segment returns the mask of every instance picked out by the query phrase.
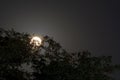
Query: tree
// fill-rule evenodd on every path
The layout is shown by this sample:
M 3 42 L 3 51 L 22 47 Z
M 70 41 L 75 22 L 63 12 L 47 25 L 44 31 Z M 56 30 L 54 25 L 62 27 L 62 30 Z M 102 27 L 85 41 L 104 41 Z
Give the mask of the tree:
M 113 65 L 111 60 L 111 56 L 103 56 L 97 57 L 91 56 L 91 53 L 87 51 L 71 53 L 68 53 L 64 48 L 63 50 L 62 46 L 51 38 L 47 36 L 44 36 L 43 40 L 43 44 L 41 46 L 32 48 L 34 47 L 32 46 L 34 45 L 30 44 L 31 36 L 30 34 L 24 33 L 20 33 L 13 30 L 8 30 L 0 29 L 0 80 L 11 80 L 9 79 L 15 80 L 13 79 L 20 80 L 109 80 L 113 79 L 108 75 L 110 74 L 117 69 L 119 69 L 119 65 Z M 23 63 L 31 64 L 31 69 L 33 70 L 32 74 L 27 72 L 23 70 L 23 68 L 22 64 L 25 64 Z
M 26 74 L 20 70 L 22 66 L 20 65 L 24 63 L 28 60 L 28 59 L 31 53 L 31 45 L 29 43 L 30 39 L 29 36 L 30 36 L 29 34 L 21 33 L 17 32 L 12 29 L 13 30 L 8 30 L 0 29 L 0 79 L 5 80 L 3 79 L 8 80 L 10 80 L 12 78 L 19 80 L 24 79 L 23 74 Z
M 74 53 L 69 53 L 63 49 L 62 48 L 61 46 L 52 39 L 47 36 L 45 38 L 45 45 L 42 46 L 41 50 L 45 50 L 44 51 L 44 55 L 37 55 L 37 56 L 33 62 L 33 67 L 35 71 L 33 74 L 35 78 L 35 80 L 41 80 L 39 79 L 46 80 L 112 80 L 112 77 L 108 76 L 116 69 L 119 69 L 119 65 L 113 65 L 111 59 L 113 57 L 109 56 L 101 56 L 97 57 L 91 56 L 91 53 L 87 51 L 80 52 Z M 38 53 L 42 53 L 43 51 L 42 51 Z

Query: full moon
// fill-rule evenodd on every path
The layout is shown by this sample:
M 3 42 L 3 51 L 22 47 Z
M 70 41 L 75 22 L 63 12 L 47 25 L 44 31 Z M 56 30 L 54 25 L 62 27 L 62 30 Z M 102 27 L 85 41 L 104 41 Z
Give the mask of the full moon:
M 33 36 L 31 40 L 30 44 L 32 44 L 36 46 L 40 46 L 42 43 L 42 39 L 41 38 L 37 36 Z

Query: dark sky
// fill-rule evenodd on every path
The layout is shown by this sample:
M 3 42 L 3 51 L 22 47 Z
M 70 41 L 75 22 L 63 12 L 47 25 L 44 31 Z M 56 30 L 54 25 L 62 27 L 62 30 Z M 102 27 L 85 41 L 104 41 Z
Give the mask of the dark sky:
M 52 37 L 63 46 L 63 48 L 67 49 L 67 50 L 72 52 L 74 51 L 78 51 L 87 50 L 93 53 L 93 55 L 109 55 L 113 56 L 113 62 L 115 63 L 119 63 L 120 58 L 120 8 L 118 0 L 67 0 L 48 0 L 50 1 L 44 0 L 0 0 L 0 27 L 7 29 L 13 28 L 18 31 L 23 32 L 34 33 L 44 35 L 48 35 Z
M 0 1 L 0 27 L 7 29 L 13 28 L 18 31 L 23 32 L 35 33 L 43 35 L 48 35 L 52 37 L 57 41 L 65 48 L 69 51 L 73 51 L 88 50 L 92 52 L 97 55 L 101 55 L 104 54 L 108 55 L 112 55 L 115 57 L 117 62 L 119 58 L 120 40 L 119 33 L 120 35 L 120 22 L 119 24 L 120 18 L 119 14 L 120 12 L 119 8 L 119 4 L 117 1 L 113 0 L 109 1 L 103 0 L 104 1 L 100 0 L 77 1 L 73 0 L 73 1 L 68 0 L 64 1 L 59 0 L 51 1 L 34 1 L 36 0 L 28 1 L 27 0 L 21 1 L 16 1 L 18 0 L 13 1 L 7 0 L 3 0 L 5 1 Z
M 66 1 L 68 0 L 64 1 L 59 0 L 55 1 L 34 1 L 36 0 L 30 1 L 26 1 L 28 0 L 22 1 L 16 1 L 18 0 L 13 1 L 7 0 L 9 1 L 5 0 L 4 1 L 0 1 L 0 27 L 7 29 L 13 28 L 18 31 L 23 32 L 35 33 L 43 35 L 48 35 L 52 37 L 57 41 L 65 48 L 69 51 L 89 50 L 97 55 L 98 54 L 103 54 L 112 55 L 119 59 L 120 39 L 119 35 L 120 33 L 120 22 L 119 24 L 120 18 L 119 14 L 120 12 L 119 8 L 119 4 L 117 1 L 113 0 L 109 1 L 103 0 L 96 1 L 98 0 L 78 1 Z

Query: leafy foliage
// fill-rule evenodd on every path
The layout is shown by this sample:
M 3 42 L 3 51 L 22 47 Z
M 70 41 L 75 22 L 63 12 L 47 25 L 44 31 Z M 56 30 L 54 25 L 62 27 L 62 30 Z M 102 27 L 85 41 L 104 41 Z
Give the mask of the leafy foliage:
M 24 33 L 20 33 L 16 32 L 12 29 L 13 30 L 9 30 L 7 31 L 2 29 L 0 32 L 0 78 L 2 78 L 4 80 L 4 77 L 7 80 L 12 79 L 9 77 L 16 78 L 18 75 L 18 79 L 17 80 L 21 79 L 19 80 L 21 80 L 22 77 L 19 76 L 23 76 L 23 72 L 22 72 L 19 70 L 21 66 L 22 63 L 26 62 L 29 57 L 31 53 L 31 45 L 29 44 L 30 38 L 29 40 L 29 35 Z
M 53 39 L 47 36 L 44 36 L 43 44 L 41 46 L 34 48 L 33 47 L 31 43 L 30 45 L 31 35 L 25 33 L 21 33 L 17 32 L 12 29 L 7 31 L 3 29 L 0 29 L 0 80 L 43 80 L 112 80 L 112 78 L 108 75 L 110 74 L 117 69 L 119 69 L 119 65 L 112 65 L 111 56 L 103 56 L 97 57 L 91 56 L 91 53 L 87 51 L 71 53 L 69 53 L 61 47 L 61 45 L 53 40 Z M 32 74 L 24 71 L 23 69 L 22 71 L 23 66 L 21 65 L 25 63 L 29 63 L 31 64 L 31 68 L 29 68 L 33 70 Z

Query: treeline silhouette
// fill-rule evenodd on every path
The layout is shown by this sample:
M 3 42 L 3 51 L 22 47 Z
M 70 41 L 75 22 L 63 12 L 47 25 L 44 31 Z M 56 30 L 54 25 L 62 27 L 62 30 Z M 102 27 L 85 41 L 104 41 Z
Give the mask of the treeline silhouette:
M 91 56 L 91 53 L 87 51 L 77 52 L 72 53 L 68 53 L 66 50 L 61 47 L 61 45 L 48 36 L 44 36 L 43 39 L 43 43 L 41 46 L 37 47 L 35 47 L 31 44 L 30 43 L 31 38 L 32 38 L 31 34 L 26 33 L 22 33 L 14 31 L 13 29 L 9 30 L 5 30 L 1 28 L 0 29 L 0 80 L 110 80 L 114 79 L 109 75 L 114 71 L 118 70 L 120 68 L 119 65 L 113 65 L 112 63 L 111 56 L 101 56 L 97 57 L 95 56 Z M 30 72 L 25 70 L 25 67 L 26 67 L 29 65 L 30 65 L 30 69 L 28 70 L 33 70 Z M 26 64 L 26 66 L 24 66 L 22 65 L 25 64 Z

